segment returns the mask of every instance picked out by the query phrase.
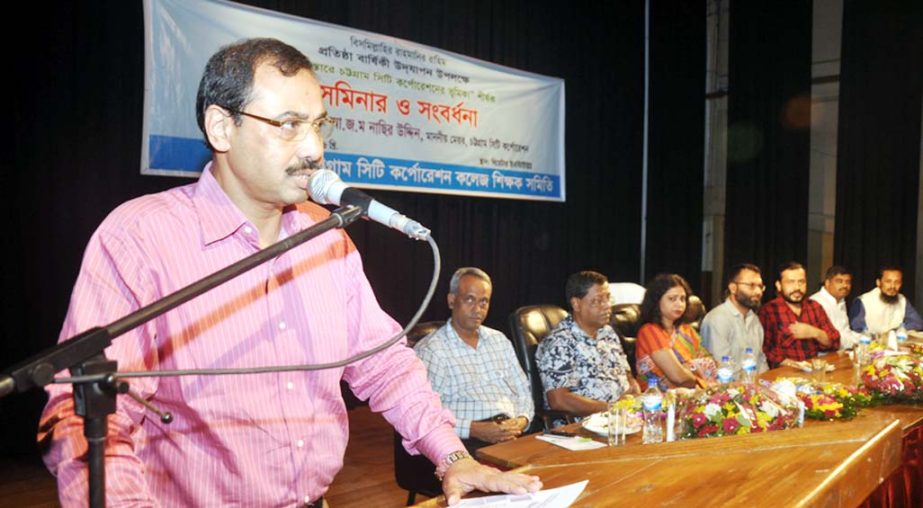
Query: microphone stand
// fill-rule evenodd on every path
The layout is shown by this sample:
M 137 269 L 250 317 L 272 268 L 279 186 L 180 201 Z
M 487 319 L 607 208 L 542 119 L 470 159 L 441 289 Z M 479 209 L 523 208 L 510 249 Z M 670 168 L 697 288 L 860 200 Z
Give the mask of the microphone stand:
M 116 380 L 117 362 L 108 360 L 103 353 L 115 338 L 273 258 L 334 228 L 345 228 L 365 213 L 361 207 L 350 205 L 336 210 L 326 219 L 165 297 L 133 312 L 104 327 L 95 327 L 43 351 L 5 370 L 0 376 L 0 399 L 15 391 L 22 392 L 52 383 L 56 372 L 69 368 L 74 376 L 94 375 L 102 377 L 102 381 L 75 382 L 73 393 L 76 413 L 84 419 L 84 432 L 88 445 L 89 489 L 89 507 L 98 508 L 105 507 L 105 444 L 108 428 L 108 415 L 115 412 L 117 394 L 127 391 L 127 383 Z

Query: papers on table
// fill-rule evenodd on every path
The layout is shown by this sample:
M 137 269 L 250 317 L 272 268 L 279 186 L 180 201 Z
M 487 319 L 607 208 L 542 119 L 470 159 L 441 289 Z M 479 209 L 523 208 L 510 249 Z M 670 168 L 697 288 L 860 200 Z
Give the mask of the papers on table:
M 584 437 L 574 437 L 558 436 L 547 434 L 536 436 L 536 439 L 542 440 L 561 447 L 574 451 L 595 449 L 598 448 L 605 447 L 606 444 Z
M 532 508 L 536 507 L 549 508 L 565 508 L 571 505 L 584 490 L 588 482 L 588 480 L 557 488 L 542 490 L 535 493 L 523 495 L 495 495 L 463 500 L 455 506 L 469 508 L 484 508 L 495 507 L 518 508 Z
M 813 371 L 812 365 L 810 361 L 803 361 L 789 360 L 791 366 L 798 369 L 803 371 L 809 373 Z M 826 372 L 832 372 L 836 369 L 835 365 L 831 364 L 826 364 Z

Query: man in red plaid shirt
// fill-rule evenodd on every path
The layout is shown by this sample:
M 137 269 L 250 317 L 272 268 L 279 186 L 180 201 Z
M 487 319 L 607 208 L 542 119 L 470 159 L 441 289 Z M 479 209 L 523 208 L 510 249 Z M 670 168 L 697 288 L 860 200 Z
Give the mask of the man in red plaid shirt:
M 786 359 L 802 361 L 816 357 L 819 351 L 835 351 L 839 348 L 840 334 L 829 320 L 822 306 L 813 300 L 805 298 L 807 285 L 805 268 L 798 262 L 789 262 L 780 268 L 775 286 L 778 296 L 763 306 L 759 312 L 759 318 L 764 330 L 763 349 L 771 368 L 777 367 Z

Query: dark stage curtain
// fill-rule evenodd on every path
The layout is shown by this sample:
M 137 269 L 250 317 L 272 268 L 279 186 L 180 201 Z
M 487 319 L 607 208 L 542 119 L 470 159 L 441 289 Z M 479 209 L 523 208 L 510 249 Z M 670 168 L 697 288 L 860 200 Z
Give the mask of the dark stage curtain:
M 616 281 L 639 279 L 640 178 L 642 129 L 643 0 L 584 6 L 548 1 L 390 1 L 326 0 L 313 2 L 248 2 L 258 6 L 398 37 L 514 67 L 566 79 L 567 203 L 548 203 L 388 192 L 372 192 L 382 201 L 431 227 L 443 253 L 443 272 L 436 298 L 423 319 L 444 319 L 448 273 L 462 265 L 480 265 L 495 278 L 494 300 L 487 324 L 505 331 L 507 315 L 517 306 L 542 302 L 562 303 L 565 276 L 579 269 L 596 269 Z M 87 239 L 107 213 L 126 199 L 191 182 L 187 180 L 139 175 L 143 90 L 143 41 L 142 2 L 113 1 L 96 4 L 22 4 L 14 22 L 22 30 L 4 32 L 11 50 L 13 92 L 8 95 L 3 203 L 13 225 L 6 260 L 0 369 L 55 343 Z M 422 298 L 431 270 L 429 249 L 380 226 L 360 223 L 349 229 L 364 257 L 366 271 L 384 308 L 400 321 L 408 320 Z M 36 392 L 0 400 L 0 454 L 30 451 L 43 395 Z
M 431 227 L 442 250 L 444 271 L 437 294 L 424 319 L 446 319 L 448 312 L 444 298 L 450 273 L 459 266 L 478 265 L 494 277 L 493 301 L 487 324 L 506 331 L 507 316 L 518 306 L 540 302 L 563 304 L 563 286 L 568 273 L 587 268 L 605 273 L 613 280 L 638 280 L 642 131 L 643 1 L 595 6 L 591 12 L 550 2 L 383 2 L 382 10 L 359 8 L 366 2 L 326 2 L 309 9 L 293 6 L 291 13 L 406 39 L 513 67 L 566 79 L 567 104 L 566 125 L 567 203 L 560 204 L 377 191 L 376 197 Z M 367 273 L 384 308 L 399 320 L 409 318 L 423 296 L 431 265 L 428 247 L 411 243 L 375 225 L 360 227 L 350 230 L 363 255 Z
M 882 266 L 896 264 L 904 269 L 904 294 L 912 297 L 915 290 L 915 263 L 921 132 L 921 96 L 923 92 L 923 3 L 915 1 L 893 1 L 867 2 L 844 2 L 838 138 L 835 244 L 835 260 L 853 269 L 853 296 L 860 294 L 875 286 L 876 271 Z
M 701 279 L 704 148 L 705 103 L 704 99 L 706 59 L 706 2 L 690 2 L 683 0 L 651 2 L 650 106 L 646 262 L 644 277 L 648 279 L 661 272 L 679 273 L 688 279 L 697 295 L 702 293 Z
M 805 261 L 807 248 L 812 2 L 805 0 L 786 2 L 758 2 L 743 0 L 732 0 L 730 6 L 728 130 L 727 151 L 725 269 L 740 262 L 754 262 L 765 271 L 764 280 L 770 286 L 777 265 L 789 260 Z

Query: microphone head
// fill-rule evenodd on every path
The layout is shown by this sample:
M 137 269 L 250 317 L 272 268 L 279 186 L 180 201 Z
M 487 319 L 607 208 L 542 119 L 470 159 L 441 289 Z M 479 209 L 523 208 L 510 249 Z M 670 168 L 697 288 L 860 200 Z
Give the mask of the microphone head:
M 345 186 L 337 174 L 331 170 L 325 169 L 320 169 L 313 172 L 309 181 L 308 187 L 310 198 L 314 201 L 320 204 L 328 204 L 339 205 L 342 190 Z

